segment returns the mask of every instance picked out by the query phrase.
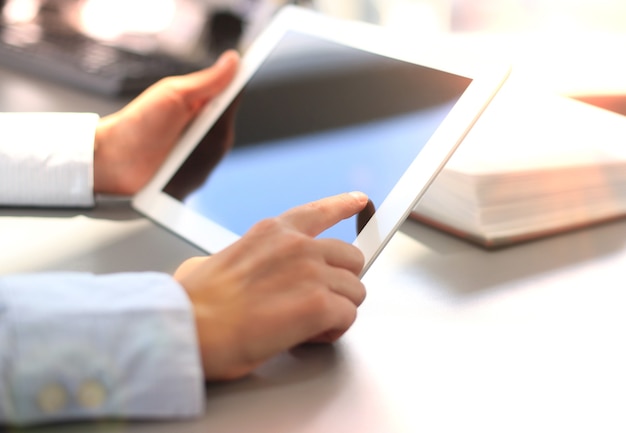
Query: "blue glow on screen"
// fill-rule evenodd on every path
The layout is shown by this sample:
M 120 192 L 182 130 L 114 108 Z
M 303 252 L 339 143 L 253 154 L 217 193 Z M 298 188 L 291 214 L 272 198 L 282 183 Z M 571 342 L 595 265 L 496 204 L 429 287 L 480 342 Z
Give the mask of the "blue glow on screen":
M 379 121 L 328 131 L 258 144 L 254 146 L 233 149 L 211 174 L 206 183 L 182 200 L 188 207 L 240 235 L 244 233 L 256 222 L 263 218 L 275 216 L 294 206 L 335 194 L 357 190 L 366 192 L 377 208 L 451 109 L 449 104 L 444 106 Z M 350 242 L 354 240 L 356 233 L 356 223 L 353 217 L 324 232 L 323 236 L 337 238 Z

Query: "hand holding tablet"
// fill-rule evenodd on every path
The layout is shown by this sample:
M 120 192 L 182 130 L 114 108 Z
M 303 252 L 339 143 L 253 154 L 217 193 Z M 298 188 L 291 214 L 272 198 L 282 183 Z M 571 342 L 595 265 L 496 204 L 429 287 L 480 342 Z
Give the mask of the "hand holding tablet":
M 232 80 L 240 62 L 236 52 L 226 52 L 214 66 L 203 70 L 182 76 L 169 77 L 152 86 L 119 111 L 101 119 L 97 128 L 94 150 L 94 190 L 99 193 L 132 194 L 143 188 L 163 162 L 185 129 L 207 102 L 223 91 Z

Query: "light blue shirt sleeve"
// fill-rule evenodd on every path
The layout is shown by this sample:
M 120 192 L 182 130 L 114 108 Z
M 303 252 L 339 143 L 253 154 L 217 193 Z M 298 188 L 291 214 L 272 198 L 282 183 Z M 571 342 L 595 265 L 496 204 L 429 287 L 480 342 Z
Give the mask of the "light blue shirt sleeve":
M 110 417 L 129 419 L 194 417 L 202 413 L 204 406 L 203 377 L 192 308 L 184 291 L 172 277 L 158 273 L 133 273 L 98 276 L 84 273 L 48 273 L 27 275 L 0 276 L 0 424 L 26 425 L 54 421 Z

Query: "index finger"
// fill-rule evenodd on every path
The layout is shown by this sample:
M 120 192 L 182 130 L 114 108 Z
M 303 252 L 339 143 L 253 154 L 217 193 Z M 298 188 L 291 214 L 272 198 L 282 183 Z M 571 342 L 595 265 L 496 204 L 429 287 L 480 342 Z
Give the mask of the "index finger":
M 340 194 L 305 204 L 291 209 L 281 215 L 280 218 L 302 233 L 314 237 L 341 221 L 355 215 L 365 208 L 369 198 L 363 192 L 353 192 Z

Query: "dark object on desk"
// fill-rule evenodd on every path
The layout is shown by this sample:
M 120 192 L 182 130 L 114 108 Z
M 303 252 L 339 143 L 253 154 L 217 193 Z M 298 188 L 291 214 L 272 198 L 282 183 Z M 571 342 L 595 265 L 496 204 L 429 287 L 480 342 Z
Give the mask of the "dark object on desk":
M 204 66 L 158 54 L 138 54 L 116 47 L 107 45 L 77 32 L 43 32 L 36 38 L 32 38 L 31 29 L 26 26 L 14 25 L 0 25 L 0 64 L 7 67 L 27 73 L 105 95 L 117 95 L 138 93 L 162 77 L 190 72 Z

